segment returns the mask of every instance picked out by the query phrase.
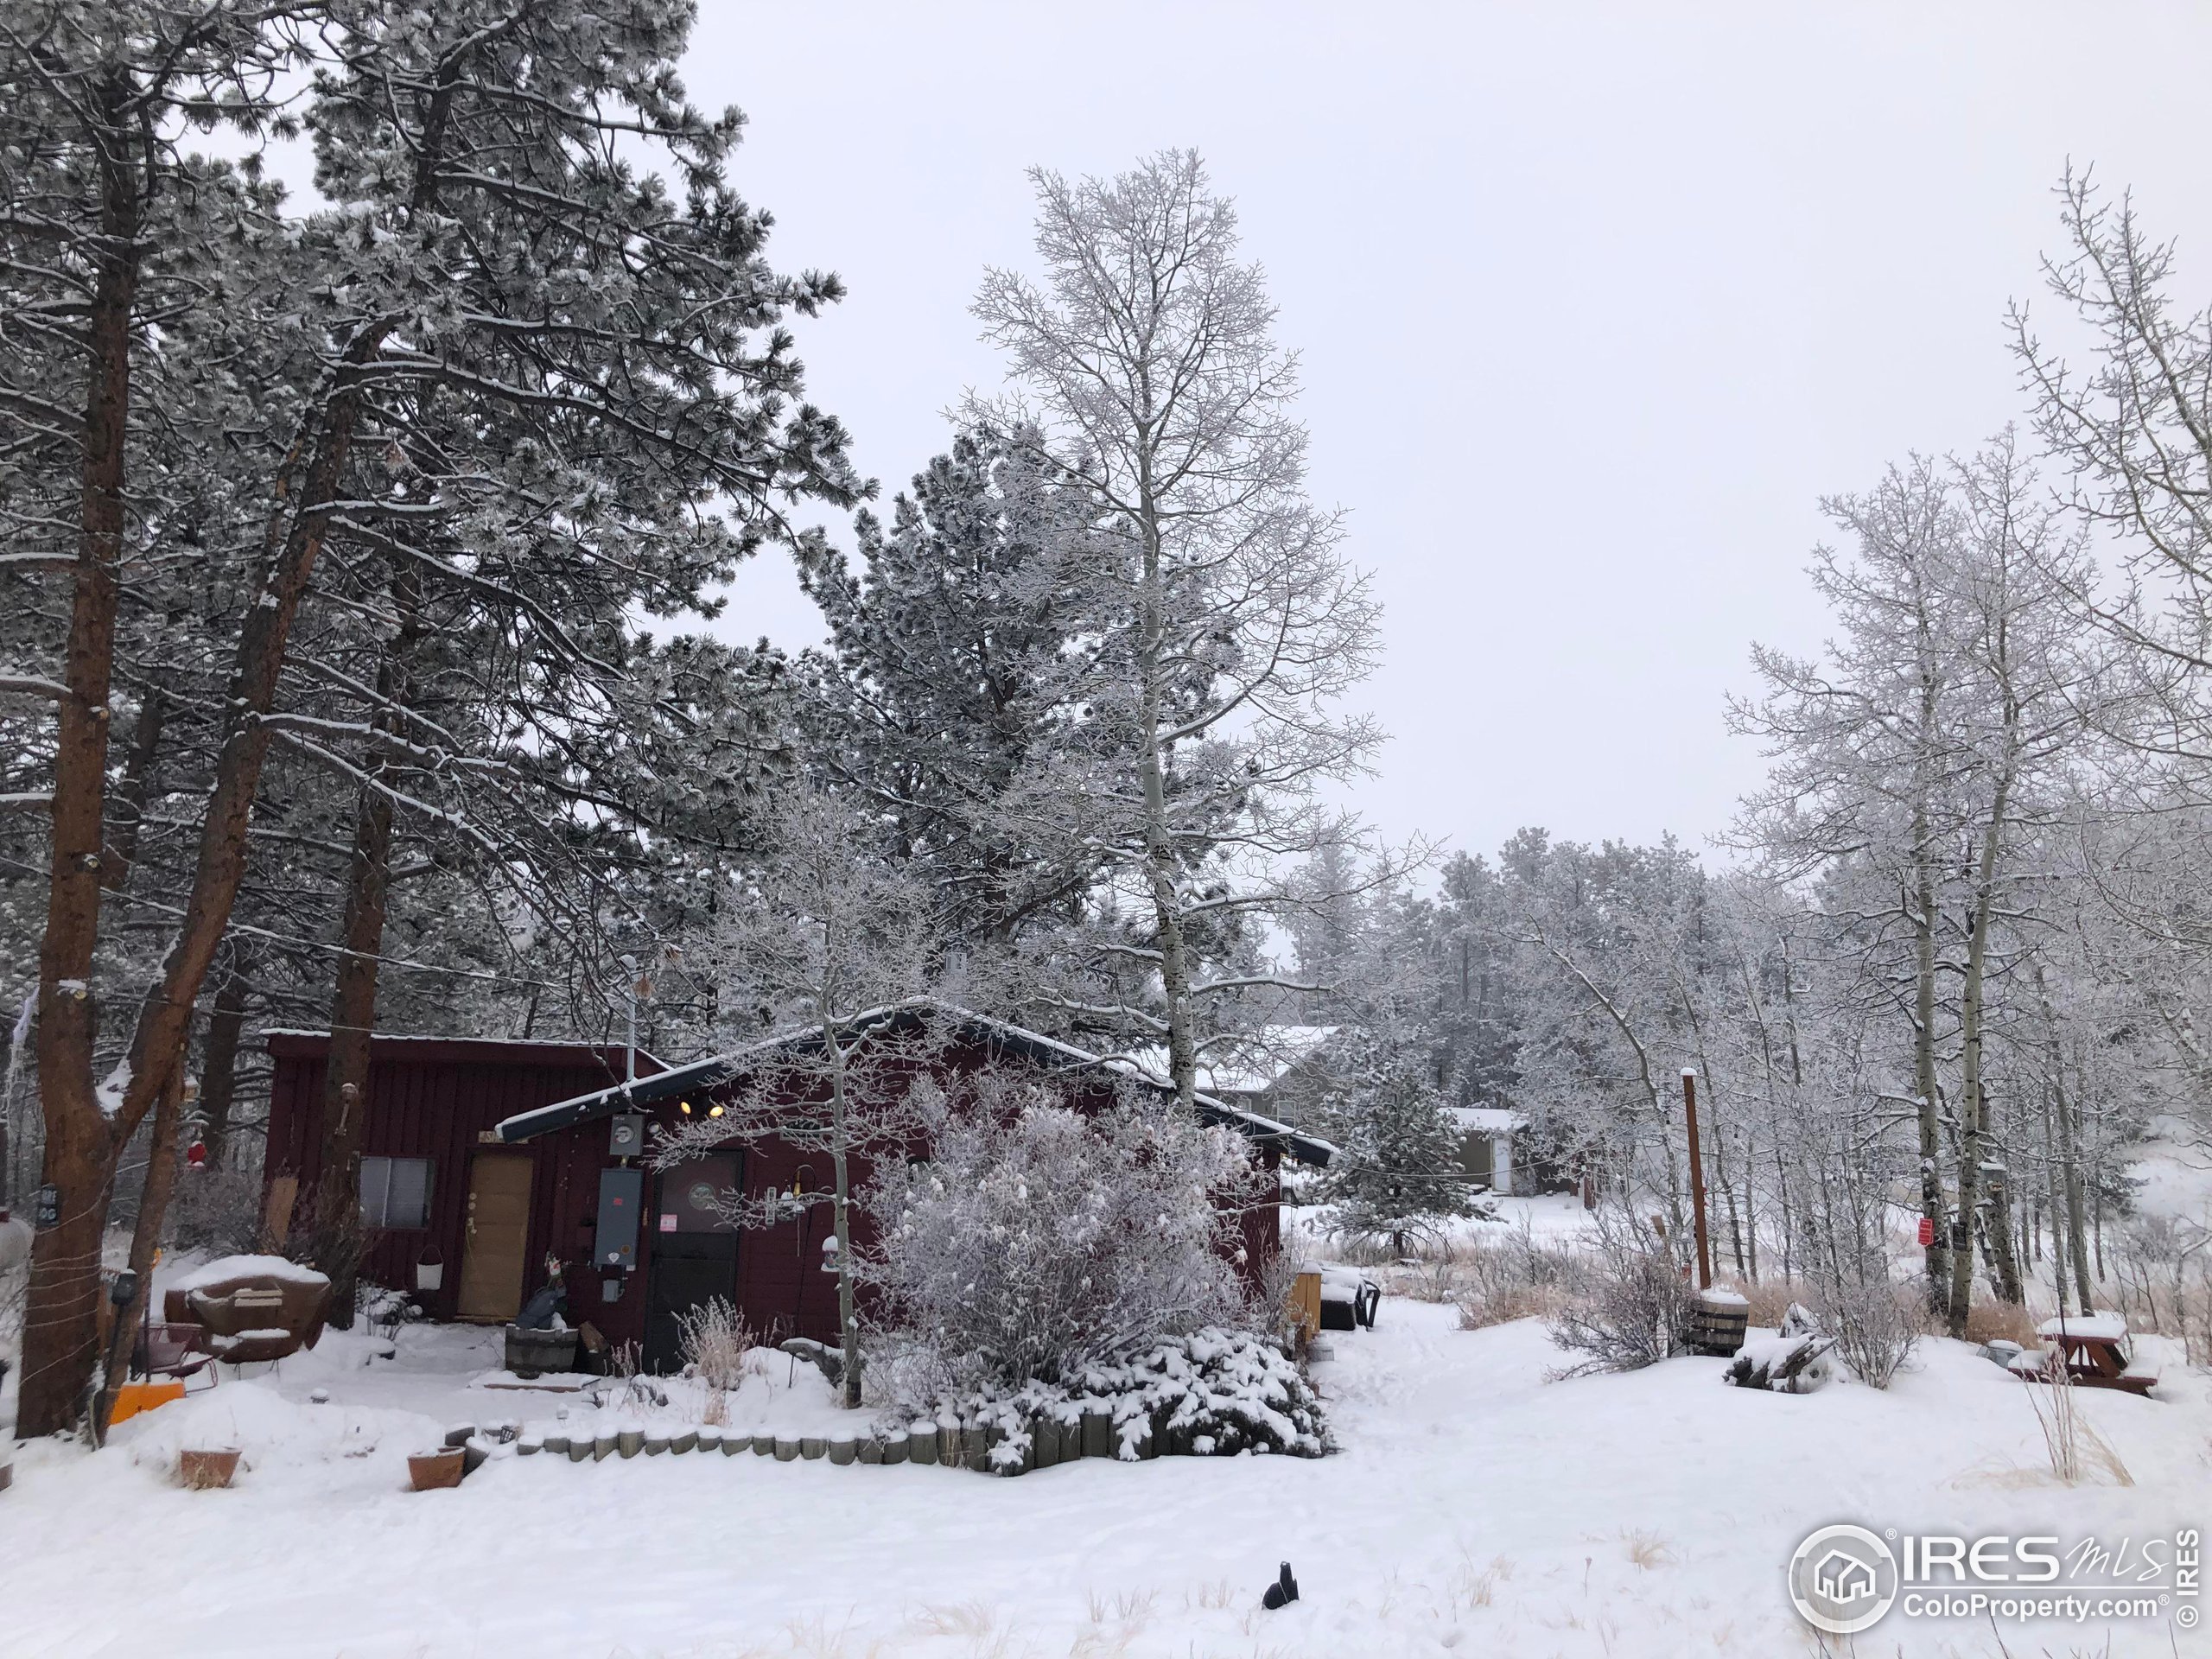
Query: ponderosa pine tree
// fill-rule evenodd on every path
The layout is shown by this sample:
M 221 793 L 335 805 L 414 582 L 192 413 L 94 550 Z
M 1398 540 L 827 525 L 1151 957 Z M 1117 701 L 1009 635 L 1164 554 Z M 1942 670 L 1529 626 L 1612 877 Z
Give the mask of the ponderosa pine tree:
M 1057 833 L 1056 798 L 1079 772 L 1085 653 L 1080 581 L 1096 505 L 1030 435 L 1010 440 L 987 430 L 961 432 L 895 501 L 888 525 L 864 511 L 855 522 L 861 569 L 818 541 L 805 551 L 800 574 L 830 630 L 830 652 L 808 664 L 816 762 L 880 810 L 891 828 L 896 856 L 913 862 L 940 898 L 939 931 L 947 942 L 1003 946 L 1039 913 L 1065 914 L 1096 876 L 1096 851 Z

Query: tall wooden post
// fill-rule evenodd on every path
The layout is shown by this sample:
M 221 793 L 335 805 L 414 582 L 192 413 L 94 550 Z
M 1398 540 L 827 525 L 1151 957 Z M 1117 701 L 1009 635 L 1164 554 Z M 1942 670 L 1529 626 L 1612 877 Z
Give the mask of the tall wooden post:
M 1706 1194 L 1697 1121 L 1694 1071 L 1686 1067 L 1681 1073 L 1685 1109 L 1699 1289 L 1710 1288 L 1713 1281 Z

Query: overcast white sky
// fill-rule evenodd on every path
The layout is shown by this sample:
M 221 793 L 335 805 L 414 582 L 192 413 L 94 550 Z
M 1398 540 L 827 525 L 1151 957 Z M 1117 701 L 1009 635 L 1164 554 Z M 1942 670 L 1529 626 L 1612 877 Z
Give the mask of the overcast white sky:
M 1380 585 L 1388 656 L 1367 696 L 1394 737 L 1360 805 L 1393 838 L 1418 828 L 1484 852 L 1524 823 L 1580 838 L 1712 835 L 1759 773 L 1757 753 L 1722 729 L 1724 693 L 1747 686 L 1750 639 L 1810 650 L 1823 630 L 1801 575 L 1823 493 L 1860 488 L 1906 450 L 1968 448 L 2021 411 L 2001 320 L 2007 298 L 2037 295 L 2037 256 L 2056 240 L 2051 190 L 2069 156 L 2132 188 L 2153 226 L 2180 238 L 2186 294 L 2212 291 L 2203 70 L 2212 57 L 2212 12 L 2200 6 L 1443 5 L 760 5 L 709 0 L 686 76 L 702 105 L 739 104 L 753 124 L 734 170 L 745 194 L 778 215 L 774 260 L 839 270 L 852 297 L 800 334 L 814 397 L 854 429 L 861 466 L 892 492 L 946 442 L 945 409 L 1000 372 L 965 310 L 983 266 L 1028 259 L 1030 165 L 1105 173 L 1163 145 L 1198 147 L 1272 280 L 1282 340 L 1303 352 L 1315 496 L 1351 510 L 1351 551 Z M 769 554 L 734 588 L 725 629 L 798 646 L 821 632 L 780 552 Z

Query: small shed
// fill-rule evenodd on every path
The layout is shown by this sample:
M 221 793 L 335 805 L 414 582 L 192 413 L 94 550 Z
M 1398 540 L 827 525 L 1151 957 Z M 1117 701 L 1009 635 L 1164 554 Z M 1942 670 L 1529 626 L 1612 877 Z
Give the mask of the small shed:
M 1514 1112 L 1498 1108 L 1453 1107 L 1446 1109 L 1460 1132 L 1456 1172 L 1471 1185 L 1479 1185 L 1501 1196 L 1513 1194 L 1515 1177 L 1514 1135 L 1521 1122 Z

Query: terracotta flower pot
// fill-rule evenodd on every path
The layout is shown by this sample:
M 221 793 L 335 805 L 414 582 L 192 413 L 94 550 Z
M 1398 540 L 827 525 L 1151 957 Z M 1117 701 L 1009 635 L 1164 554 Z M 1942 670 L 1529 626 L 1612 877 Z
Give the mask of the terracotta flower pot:
M 180 1483 L 188 1490 L 200 1491 L 228 1488 L 234 1476 L 241 1456 L 239 1449 L 188 1449 L 180 1452 L 178 1474 Z
M 410 1457 L 408 1462 L 412 1489 L 418 1491 L 454 1487 L 461 1483 L 464 1472 L 465 1453 L 463 1448 L 454 1447 Z

